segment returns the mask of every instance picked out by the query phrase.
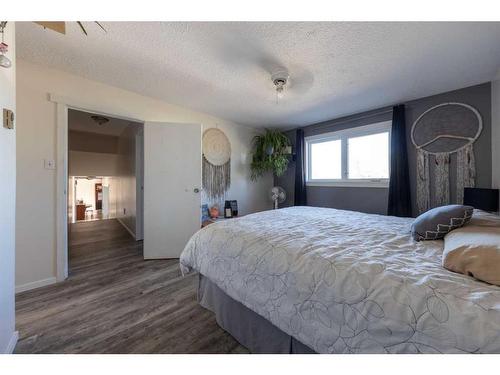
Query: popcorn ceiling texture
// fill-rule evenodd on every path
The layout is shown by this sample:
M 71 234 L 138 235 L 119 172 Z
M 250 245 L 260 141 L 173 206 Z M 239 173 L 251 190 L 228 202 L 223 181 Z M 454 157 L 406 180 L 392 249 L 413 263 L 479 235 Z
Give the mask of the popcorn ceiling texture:
M 67 25 L 67 35 L 61 35 L 31 23 L 18 23 L 17 32 L 18 54 L 20 58 L 207 113 L 242 124 L 257 126 L 283 126 L 306 125 L 350 114 L 490 81 L 495 77 L 500 61 L 500 23 L 254 23 L 160 23 L 104 22 L 106 34 L 95 24 L 87 23 L 88 37 L 86 38 L 74 22 Z M 270 73 L 281 65 L 290 71 L 291 84 L 283 99 L 277 104 Z

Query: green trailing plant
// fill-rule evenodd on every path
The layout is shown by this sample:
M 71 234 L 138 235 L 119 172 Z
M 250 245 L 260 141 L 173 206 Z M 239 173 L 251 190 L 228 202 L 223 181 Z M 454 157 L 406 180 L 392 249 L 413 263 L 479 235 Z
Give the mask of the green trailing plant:
M 290 142 L 287 136 L 278 130 L 267 129 L 264 134 L 255 136 L 253 140 L 253 155 L 251 165 L 251 177 L 253 181 L 267 172 L 272 172 L 277 176 L 282 176 L 288 167 L 289 159 L 286 148 L 290 146 Z

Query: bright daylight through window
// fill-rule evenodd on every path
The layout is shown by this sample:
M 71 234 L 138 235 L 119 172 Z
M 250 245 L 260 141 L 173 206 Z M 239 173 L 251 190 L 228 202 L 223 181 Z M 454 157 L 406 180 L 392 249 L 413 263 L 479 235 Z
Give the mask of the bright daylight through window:
M 389 178 L 389 155 L 388 151 L 389 145 L 389 132 L 381 133 L 358 137 L 349 138 L 347 146 L 348 154 L 348 178 L 355 179 L 374 179 Z
M 320 142 L 311 144 L 311 159 L 315 162 L 312 164 L 311 175 L 312 179 L 342 179 L 341 170 L 341 140 L 334 140 L 332 141 Z

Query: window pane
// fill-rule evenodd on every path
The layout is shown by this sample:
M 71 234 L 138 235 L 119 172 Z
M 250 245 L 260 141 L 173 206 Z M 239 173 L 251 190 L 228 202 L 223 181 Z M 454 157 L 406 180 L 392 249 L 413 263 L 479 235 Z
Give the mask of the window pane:
M 341 140 L 334 140 L 334 141 L 330 141 L 311 144 L 311 156 L 310 154 L 311 162 L 311 179 L 341 179 Z
M 389 133 L 385 132 L 371 135 L 349 138 L 348 141 L 348 178 L 353 179 L 390 178 L 389 177 Z

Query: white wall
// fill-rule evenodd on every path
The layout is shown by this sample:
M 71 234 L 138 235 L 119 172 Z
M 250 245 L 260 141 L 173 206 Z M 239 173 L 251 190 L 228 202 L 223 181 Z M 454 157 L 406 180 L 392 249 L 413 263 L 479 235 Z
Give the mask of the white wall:
M 136 225 L 137 215 L 136 211 L 137 207 L 136 161 L 136 137 L 142 125 L 132 124 L 127 127 L 120 136 L 118 142 L 118 155 L 119 159 L 118 168 L 118 173 L 116 173 L 116 195 L 117 199 L 116 204 L 116 217 L 128 230 L 136 239 Z
M 135 165 L 136 187 L 136 230 L 135 234 L 136 240 L 143 240 L 144 226 L 144 192 L 143 188 L 144 184 L 144 128 L 142 125 L 135 137 Z
M 75 204 L 76 200 L 75 193 L 75 187 L 76 187 L 75 183 L 76 181 L 75 177 L 71 176 L 68 179 L 68 187 L 67 191 L 68 201 L 68 215 L 67 219 L 68 225 L 68 234 L 70 234 L 70 225 L 73 221 L 74 219 L 76 222 L 76 209 Z
M 116 190 L 117 190 L 116 186 L 117 182 L 115 177 L 103 177 L 102 181 L 103 185 L 104 186 L 108 187 L 109 191 L 108 200 L 108 208 L 109 210 L 108 215 L 111 217 L 116 217 Z
M 69 175 L 78 176 L 114 176 L 118 174 L 118 161 L 119 159 L 118 155 L 109 153 L 99 153 L 79 151 L 69 151 L 68 169 Z
M 85 178 L 80 178 L 76 180 L 76 195 L 75 197 L 76 201 L 83 200 L 85 204 L 92 205 L 92 209 L 96 210 L 95 209 L 95 183 L 102 183 L 102 179 L 91 179 L 89 180 Z
M 500 69 L 495 81 L 492 82 L 492 142 L 492 188 L 500 189 Z
M 13 130 L 7 129 L 0 124 L 0 148 L 1 152 L 0 163 L 0 237 L 1 241 L 0 248 L 0 353 L 7 353 L 13 351 L 17 337 L 15 332 L 15 310 L 14 289 L 15 253 L 15 207 L 16 185 L 16 134 L 17 120 Z M 15 49 L 15 26 L 13 22 L 8 22 L 5 32 L 5 42 L 10 46 L 7 56 L 12 62 L 12 66 L 8 69 L 0 67 L 0 112 L 5 108 L 16 111 L 16 72 Z
M 89 109 L 145 121 L 200 123 L 206 128 L 217 126 L 227 134 L 232 146 L 232 185 L 227 198 L 237 199 L 241 215 L 271 208 L 267 196 L 272 184 L 272 177 L 268 176 L 255 182 L 250 181 L 251 141 L 257 130 L 239 125 L 164 102 L 59 71 L 42 67 L 19 59 L 17 68 L 18 100 L 18 176 L 16 234 L 17 241 L 16 252 L 18 259 L 16 266 L 16 286 L 56 276 L 55 206 L 56 182 L 54 170 L 43 170 L 43 158 L 56 159 L 56 115 L 55 104 L 48 101 L 47 94 L 51 93 L 79 100 Z

